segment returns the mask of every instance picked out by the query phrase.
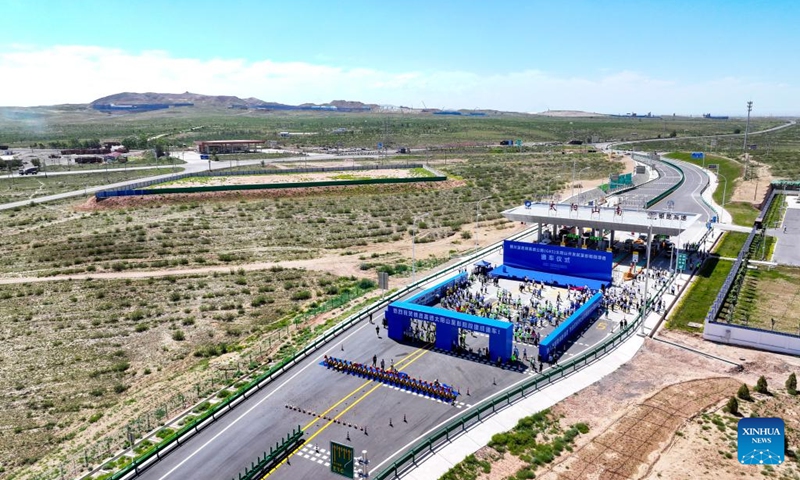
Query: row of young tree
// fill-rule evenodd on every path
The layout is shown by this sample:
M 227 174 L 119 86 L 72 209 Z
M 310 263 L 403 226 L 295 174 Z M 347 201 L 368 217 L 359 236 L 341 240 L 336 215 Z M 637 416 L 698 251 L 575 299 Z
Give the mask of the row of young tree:
M 159 157 L 163 156 L 169 152 L 169 144 L 164 138 L 152 140 L 143 134 L 141 135 L 133 135 L 123 138 L 120 142 L 130 150 L 156 149 Z M 58 140 L 45 143 L 41 142 L 29 145 L 31 148 L 72 149 L 81 149 L 102 148 L 101 140 L 97 138 L 91 139 L 81 139 L 73 138 L 68 140 Z
M 738 390 L 736 396 L 729 397 L 725 410 L 734 415 L 739 415 L 739 400 L 747 401 L 749 402 L 753 401 L 748 384 L 742 384 Z M 795 373 L 791 373 L 785 383 L 786 392 L 792 395 L 797 395 L 797 379 Z M 770 394 L 767 381 L 764 376 L 760 376 L 756 384 L 753 388 L 753 391 L 763 394 Z

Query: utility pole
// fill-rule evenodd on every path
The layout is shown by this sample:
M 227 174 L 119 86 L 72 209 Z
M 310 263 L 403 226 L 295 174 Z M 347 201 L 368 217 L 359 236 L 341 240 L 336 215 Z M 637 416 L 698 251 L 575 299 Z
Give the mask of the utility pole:
M 749 129 L 750 117 L 753 102 L 748 100 L 747 105 L 747 117 L 745 133 L 744 138 L 743 151 L 745 163 L 744 172 L 744 180 L 746 181 L 748 178 L 748 159 L 747 146 Z
M 492 197 L 491 195 L 483 197 L 476 202 L 476 218 L 474 230 L 475 241 L 476 247 L 476 252 L 479 248 L 478 225 L 479 219 L 479 207 L 481 202 L 488 199 Z
M 415 282 L 416 265 L 415 254 L 415 249 L 417 224 L 417 220 L 427 217 L 431 213 L 426 213 L 421 215 L 415 216 L 413 217 L 412 236 L 412 286 Z
M 641 315 L 641 332 L 644 336 L 644 328 L 646 319 L 649 313 L 649 289 L 650 263 L 652 239 L 652 219 L 648 231 L 647 248 L 646 252 L 647 256 L 646 261 L 646 270 L 645 283 L 643 309 Z

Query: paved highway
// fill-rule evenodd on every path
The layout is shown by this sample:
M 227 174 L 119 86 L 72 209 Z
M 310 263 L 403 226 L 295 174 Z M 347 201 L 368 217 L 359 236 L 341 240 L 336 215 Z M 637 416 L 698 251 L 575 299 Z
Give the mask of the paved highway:
M 301 478 L 334 478 L 329 470 L 329 442 L 334 441 L 354 445 L 357 454 L 367 449 L 373 466 L 393 460 L 399 452 L 437 426 L 497 392 L 522 382 L 536 374 L 522 365 L 514 369 L 497 367 L 482 361 L 432 349 L 430 345 L 401 343 L 388 339 L 384 329 L 364 320 L 339 340 L 331 343 L 237 406 L 233 411 L 192 438 L 143 473 L 141 477 L 150 480 L 180 478 L 224 480 L 235 476 L 298 425 L 305 430 L 305 445 L 268 476 L 277 480 Z M 371 363 L 373 355 L 413 377 L 431 381 L 435 379 L 456 387 L 462 392 L 455 405 L 449 405 L 374 382 L 328 370 L 320 364 L 324 354 L 366 364 Z M 579 340 L 571 346 L 566 355 L 576 355 L 605 339 L 612 330 L 605 321 L 598 321 L 587 329 Z M 468 341 L 475 350 L 486 344 L 486 338 L 476 337 Z M 521 352 L 525 347 L 531 355 L 536 351 L 533 346 L 518 345 Z M 686 206 L 685 211 L 696 211 Z
M 672 195 L 653 206 L 652 210 L 666 210 L 669 201 L 674 201 L 674 211 L 682 212 L 697 213 L 701 215 L 702 222 L 704 223 L 719 214 L 706 204 L 701 197 L 702 192 L 709 182 L 707 174 L 699 167 L 687 162 L 670 159 L 669 161 L 676 164 L 683 170 L 685 179 L 683 184 Z
M 132 180 L 97 186 L 52 195 L 37 197 L 27 200 L 3 204 L 0 204 L 0 210 L 11 209 L 36 204 L 89 195 L 102 190 L 112 189 L 147 181 L 167 178 L 175 173 L 166 174 L 140 178 Z M 205 160 L 200 160 L 197 154 L 198 159 L 189 156 L 185 159 L 187 163 L 179 166 L 187 173 L 230 168 L 230 162 L 209 162 Z M 270 159 L 269 162 L 273 163 L 277 161 L 284 162 L 295 162 L 344 159 L 344 158 L 326 154 L 322 155 L 290 157 L 279 159 Z M 105 169 L 79 172 L 58 172 L 59 175 L 81 173 L 91 173 L 100 174 L 105 173 Z M 242 160 L 237 162 L 238 165 L 259 165 L 262 160 Z M 57 174 L 48 172 L 48 176 Z M 125 169 L 116 169 L 117 172 Z M 43 177 L 42 173 L 37 177 Z M 145 167 L 149 169 L 154 167 Z
M 595 144 L 596 147 L 600 149 L 608 149 L 627 144 L 656 142 L 698 139 L 708 139 L 724 137 L 744 137 L 743 133 L 738 134 L 727 134 L 700 136 L 691 136 L 663 138 L 658 138 L 628 141 L 599 143 Z M 795 120 L 787 120 L 787 123 L 767 129 L 754 132 L 749 132 L 747 136 L 757 135 L 776 131 L 793 126 L 797 123 Z
M 383 328 L 364 320 L 339 341 L 331 343 L 298 365 L 214 424 L 201 432 L 140 476 L 147 479 L 188 478 L 200 480 L 218 480 L 232 478 L 298 425 L 304 428 L 305 447 L 269 476 L 275 479 L 332 478 L 325 460 L 315 461 L 324 458 L 331 440 L 353 445 L 358 455 L 362 449 L 367 449 L 374 465 L 392 458 L 401 447 L 414 441 L 432 428 L 461 413 L 475 403 L 536 374 L 522 364 L 514 368 L 500 368 L 480 358 L 440 351 L 421 343 L 399 343 L 387 338 Z M 375 382 L 329 370 L 321 365 L 323 354 L 371 365 L 373 355 L 413 377 L 431 381 L 438 380 L 461 390 L 455 405 L 450 405 Z M 580 339 L 570 347 L 567 356 L 575 356 L 610 336 L 611 328 L 602 320 L 589 327 Z M 478 335 L 467 339 L 474 351 L 487 345 L 487 338 Z M 519 352 L 535 353 L 533 345 L 518 344 Z
M 92 174 L 103 174 L 109 172 L 121 172 L 142 170 L 163 169 L 169 169 L 178 172 L 182 171 L 185 164 L 164 164 L 160 165 L 145 166 L 133 167 L 117 167 L 105 169 L 104 168 L 81 169 L 62 171 L 56 171 L 42 170 L 36 175 L 20 175 L 17 171 L 9 175 L 4 175 L 0 178 L 30 178 L 30 177 L 43 179 L 51 177 L 67 175 Z
M 625 208 L 635 208 L 642 209 L 648 200 L 656 197 L 680 181 L 681 175 L 679 170 L 663 162 L 655 162 L 649 161 L 648 164 L 658 172 L 659 177 L 634 189 L 619 195 L 621 205 Z

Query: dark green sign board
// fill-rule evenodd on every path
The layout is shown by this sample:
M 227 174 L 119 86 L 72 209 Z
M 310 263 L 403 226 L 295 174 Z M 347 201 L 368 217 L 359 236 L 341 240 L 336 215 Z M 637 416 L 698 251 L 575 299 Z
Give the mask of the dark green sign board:
M 629 174 L 620 174 L 622 175 L 614 174 L 610 175 L 609 180 L 609 186 L 612 190 L 623 187 L 633 185 L 632 174 L 628 173 Z
M 353 447 L 330 441 L 330 464 L 331 472 L 352 479 L 354 478 L 354 451 Z

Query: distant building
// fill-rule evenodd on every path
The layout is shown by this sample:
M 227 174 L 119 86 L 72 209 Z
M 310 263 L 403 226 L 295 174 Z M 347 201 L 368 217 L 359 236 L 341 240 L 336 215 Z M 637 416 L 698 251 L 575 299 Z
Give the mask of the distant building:
M 104 156 L 103 158 L 105 162 L 115 162 L 119 161 L 120 157 L 122 157 L 122 152 L 118 151 L 114 151 L 109 154 L 105 155 Z
M 260 148 L 264 148 L 266 143 L 264 140 L 217 140 L 215 141 L 196 141 L 195 144 L 200 154 L 212 154 L 241 153 L 254 151 Z

